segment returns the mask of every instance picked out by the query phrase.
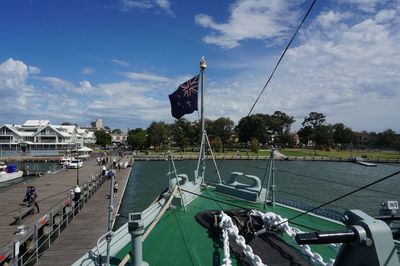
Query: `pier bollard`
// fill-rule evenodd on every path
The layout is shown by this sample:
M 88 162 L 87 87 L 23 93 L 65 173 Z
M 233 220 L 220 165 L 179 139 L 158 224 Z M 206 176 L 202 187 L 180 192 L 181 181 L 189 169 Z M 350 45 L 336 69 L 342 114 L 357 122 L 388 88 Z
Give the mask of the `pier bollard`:
M 54 225 L 59 226 L 60 225 L 62 220 L 59 214 L 57 214 L 56 216 L 55 214 L 53 221 Z M 66 208 L 68 208 L 67 206 Z
M 145 266 L 149 265 L 148 263 L 143 261 L 142 254 L 142 240 L 144 232 L 144 223 L 142 220 L 142 213 L 140 212 L 136 212 L 134 213 L 130 213 L 129 215 L 128 226 L 128 230 L 131 235 L 131 262 L 135 266 Z
M 80 203 L 81 194 L 81 190 L 79 186 L 77 185 L 74 190 L 74 199 L 73 199 L 75 203 L 76 209 L 76 211 L 79 211 L 80 207 L 79 203 Z
M 46 243 L 47 241 L 47 245 L 46 249 L 50 247 L 51 245 L 51 238 L 52 230 L 52 226 L 51 226 L 47 224 L 48 225 L 43 226 L 43 235 L 47 238 Z M 38 244 L 39 246 L 39 243 Z

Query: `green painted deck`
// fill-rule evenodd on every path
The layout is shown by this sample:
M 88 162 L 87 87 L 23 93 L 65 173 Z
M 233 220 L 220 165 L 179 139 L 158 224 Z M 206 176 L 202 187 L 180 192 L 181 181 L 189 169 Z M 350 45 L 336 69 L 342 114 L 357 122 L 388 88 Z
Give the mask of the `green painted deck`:
M 199 197 L 188 206 L 186 212 L 181 208 L 173 209 L 167 211 L 148 237 L 143 244 L 143 259 L 151 265 L 221 265 L 223 257 L 223 247 L 221 241 L 214 242 L 208 235 L 207 229 L 201 226 L 194 218 L 197 213 L 206 210 L 238 209 L 230 205 L 218 202 L 205 198 Z M 231 204 L 243 206 L 243 208 L 253 208 L 264 212 L 271 211 L 277 213 L 283 217 L 290 218 L 300 213 L 299 212 L 285 207 L 278 206 L 263 208 L 263 204 L 259 204 L 251 203 L 214 192 L 213 188 L 208 188 L 202 194 L 203 196 L 226 202 Z M 295 223 L 314 228 L 318 230 L 335 230 L 343 228 L 342 225 L 315 217 L 310 215 L 305 215 L 294 220 Z M 325 261 L 332 258 L 335 258 L 336 254 L 332 248 L 324 245 L 314 245 L 311 250 L 322 255 Z M 120 260 L 129 252 L 130 246 L 128 245 L 116 255 Z M 297 248 L 297 244 L 288 238 L 285 238 L 289 244 Z M 304 231 L 310 231 L 310 230 L 297 225 L 290 224 Z M 232 259 L 236 265 L 235 258 Z

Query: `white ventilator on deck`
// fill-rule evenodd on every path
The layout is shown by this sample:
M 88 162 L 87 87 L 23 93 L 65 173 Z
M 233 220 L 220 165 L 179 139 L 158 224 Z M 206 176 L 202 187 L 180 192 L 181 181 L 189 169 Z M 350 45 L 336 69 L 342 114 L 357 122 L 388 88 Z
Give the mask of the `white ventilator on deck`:
M 255 255 L 251 247 L 245 243 L 245 240 L 243 236 L 239 235 L 239 230 L 236 225 L 233 224 L 231 217 L 230 217 L 222 211 L 219 216 L 220 220 L 219 227 L 223 230 L 224 244 L 224 254 L 225 256 L 223 266 L 231 265 L 229 250 L 229 235 L 233 236 L 235 241 L 242 249 L 245 256 L 249 258 L 253 265 L 264 265 L 259 256 Z M 251 210 L 248 215 L 260 217 L 263 221 L 266 227 L 277 226 L 277 228 L 283 231 L 287 234 L 294 239 L 297 234 L 304 232 L 299 229 L 294 227 L 290 227 L 286 219 L 272 212 L 263 213 L 259 211 L 255 210 Z M 312 262 L 318 265 L 322 265 L 327 266 L 333 265 L 334 261 L 332 259 L 329 263 L 324 262 L 322 256 L 317 253 L 312 251 L 309 245 L 299 245 L 303 254 L 310 258 Z M 331 244 L 334 249 L 337 249 L 339 245 Z

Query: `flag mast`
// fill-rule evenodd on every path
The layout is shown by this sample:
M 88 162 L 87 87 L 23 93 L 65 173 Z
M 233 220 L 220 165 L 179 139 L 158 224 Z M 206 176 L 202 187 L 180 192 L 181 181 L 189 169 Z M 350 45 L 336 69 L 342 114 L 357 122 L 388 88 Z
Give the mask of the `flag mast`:
M 195 185 L 200 178 L 203 185 L 204 181 L 205 169 L 206 168 L 205 161 L 205 152 L 206 144 L 208 144 L 208 146 L 216 171 L 220 184 L 222 182 L 214 156 L 205 128 L 204 109 L 204 90 L 205 70 L 207 66 L 203 55 L 200 61 L 201 77 L 201 135 L 202 133 L 201 142 L 199 156 L 197 166 L 197 168 L 195 172 Z M 199 175 L 200 165 L 201 163 L 201 175 Z
M 204 90 L 205 70 L 207 66 L 206 63 L 204 56 L 200 59 L 201 79 L 201 135 L 202 133 L 200 152 L 201 150 L 201 155 L 200 153 L 201 159 L 202 169 L 201 178 L 202 182 L 204 182 L 205 164 L 205 144 L 206 138 L 205 140 L 206 133 L 205 129 L 204 110 Z
M 202 133 L 206 132 L 205 131 L 204 113 L 204 80 L 205 70 L 207 66 L 205 61 L 204 56 L 203 56 L 200 61 L 201 75 L 201 125 Z

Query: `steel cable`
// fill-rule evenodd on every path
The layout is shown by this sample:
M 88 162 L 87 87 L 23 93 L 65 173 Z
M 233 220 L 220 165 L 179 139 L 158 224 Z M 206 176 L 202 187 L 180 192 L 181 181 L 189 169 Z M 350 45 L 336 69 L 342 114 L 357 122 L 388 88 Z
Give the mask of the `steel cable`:
M 329 201 L 311 209 L 305 212 L 294 216 L 295 217 L 290 218 L 284 222 L 288 222 L 307 214 L 325 206 L 344 198 L 358 192 L 383 181 L 399 174 L 400 174 L 400 171 L 397 171 L 389 175 L 379 179 L 366 185 L 347 193 L 341 196 L 335 198 Z M 280 225 L 281 223 L 279 225 L 278 223 L 275 227 Z
M 258 96 L 256 100 L 250 110 L 247 116 L 250 116 L 255 106 L 263 93 L 271 80 L 275 72 L 283 58 L 294 39 L 306 19 L 311 11 L 313 7 L 316 2 L 316 0 L 313 0 L 313 1 L 304 17 L 303 18 L 300 24 L 297 28 L 295 32 L 291 38 L 284 51 L 280 57 L 278 61 L 268 79 L 262 90 Z

